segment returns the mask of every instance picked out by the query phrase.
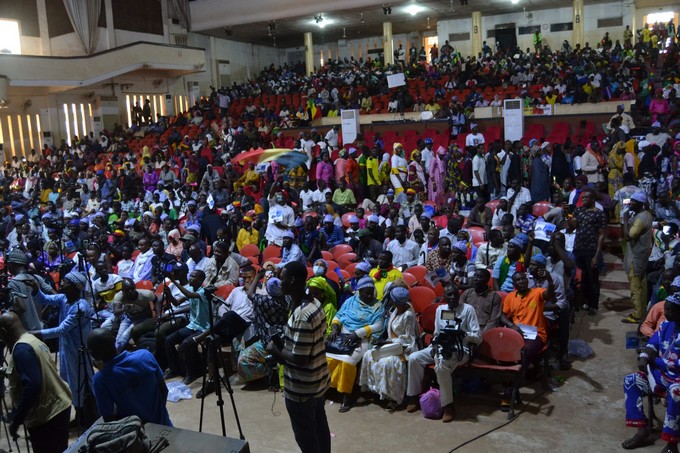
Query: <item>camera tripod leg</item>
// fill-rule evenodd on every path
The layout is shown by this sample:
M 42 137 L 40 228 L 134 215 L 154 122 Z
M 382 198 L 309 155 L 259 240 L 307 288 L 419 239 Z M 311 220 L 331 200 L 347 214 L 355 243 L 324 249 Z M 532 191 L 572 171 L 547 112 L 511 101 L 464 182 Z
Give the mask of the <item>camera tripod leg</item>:
M 202 432 L 203 422 L 204 406 L 207 395 L 205 390 L 207 389 L 206 384 L 208 381 L 211 370 L 212 370 L 212 379 L 216 380 L 215 389 L 217 400 L 216 404 L 219 408 L 222 432 L 222 436 L 226 438 L 226 428 L 223 405 L 224 405 L 222 397 L 220 384 L 221 378 L 219 368 L 210 364 L 216 362 L 218 350 L 218 340 L 214 339 L 207 339 L 207 344 L 203 347 L 205 358 L 205 363 L 201 387 L 202 391 L 199 425 L 199 432 Z
M 220 367 L 223 371 L 225 369 L 224 358 L 221 353 L 216 357 L 216 363 L 218 360 L 220 365 L 216 371 L 216 376 L 219 381 L 215 391 L 218 393 L 218 403 L 221 409 L 224 403 L 221 394 L 220 382 L 222 384 L 229 395 L 239 434 L 240 440 L 245 440 L 240 421 L 233 393 L 233 389 L 228 377 L 226 375 L 226 371 L 223 379 L 219 372 Z

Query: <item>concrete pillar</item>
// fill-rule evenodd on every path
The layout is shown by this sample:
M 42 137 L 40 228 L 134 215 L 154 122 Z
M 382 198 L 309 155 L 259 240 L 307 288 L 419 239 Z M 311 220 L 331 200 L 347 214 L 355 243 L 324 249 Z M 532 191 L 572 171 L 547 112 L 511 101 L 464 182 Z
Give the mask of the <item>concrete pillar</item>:
M 583 47 L 584 43 L 584 4 L 583 0 L 573 0 L 573 39 L 572 48 L 579 44 Z
M 471 47 L 471 54 L 476 57 L 482 52 L 482 17 L 481 12 L 477 11 L 472 11 L 472 24 Z
M 116 47 L 115 29 L 113 22 L 113 0 L 105 0 L 104 5 L 107 25 L 106 32 L 107 39 L 108 43 L 107 48 L 112 49 Z
M 38 18 L 40 38 L 41 44 L 41 55 L 46 56 L 50 56 L 51 52 L 50 37 L 49 39 L 47 16 L 45 0 L 38 0 L 36 5 L 37 7 Z
M 385 65 L 394 65 L 394 47 L 393 43 L 392 22 L 383 22 L 383 40 L 384 62 Z
M 308 75 L 314 73 L 314 58 L 313 39 L 311 31 L 304 34 L 305 56 L 306 74 Z

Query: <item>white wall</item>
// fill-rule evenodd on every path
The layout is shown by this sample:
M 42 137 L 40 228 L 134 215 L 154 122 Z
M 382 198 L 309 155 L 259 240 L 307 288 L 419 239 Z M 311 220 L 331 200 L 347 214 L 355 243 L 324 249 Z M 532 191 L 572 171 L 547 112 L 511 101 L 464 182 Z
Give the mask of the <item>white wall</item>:
M 470 38 L 472 35 L 472 21 L 471 16 L 467 18 L 460 18 L 442 21 L 438 21 L 437 26 L 437 31 L 439 46 L 440 48 L 448 39 L 450 34 L 457 33 L 470 32 Z M 471 40 L 467 40 L 463 41 L 457 41 L 449 43 L 451 46 L 465 56 L 470 55 L 471 51 Z M 484 17 L 482 17 L 482 22 L 484 25 Z

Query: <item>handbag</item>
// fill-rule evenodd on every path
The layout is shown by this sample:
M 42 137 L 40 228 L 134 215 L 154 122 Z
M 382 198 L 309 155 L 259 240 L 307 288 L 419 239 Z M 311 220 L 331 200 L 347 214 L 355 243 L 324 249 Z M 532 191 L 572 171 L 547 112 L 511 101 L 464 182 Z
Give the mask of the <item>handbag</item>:
M 340 355 L 352 355 L 352 354 L 358 345 L 358 341 L 350 339 L 350 334 L 339 333 L 333 340 L 326 340 L 326 352 L 328 353 Z
M 87 437 L 87 451 L 93 453 L 117 453 L 121 452 L 132 453 L 141 453 L 148 452 L 151 448 L 151 442 L 145 432 L 141 419 L 137 416 L 129 416 L 120 420 L 102 423 L 94 425 Z

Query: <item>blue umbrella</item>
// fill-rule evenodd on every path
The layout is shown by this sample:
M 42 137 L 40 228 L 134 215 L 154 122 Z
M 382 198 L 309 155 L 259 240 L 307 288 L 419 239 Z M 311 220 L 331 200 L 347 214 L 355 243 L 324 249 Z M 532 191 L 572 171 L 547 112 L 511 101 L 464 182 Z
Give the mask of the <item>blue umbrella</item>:
M 276 161 L 280 165 L 285 166 L 286 169 L 290 170 L 296 168 L 302 164 L 307 162 L 309 157 L 305 152 L 292 150 L 286 153 L 275 156 L 269 157 L 263 161 Z

